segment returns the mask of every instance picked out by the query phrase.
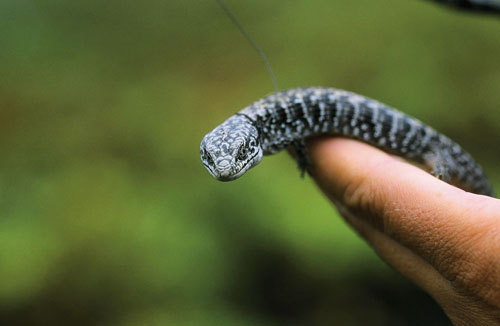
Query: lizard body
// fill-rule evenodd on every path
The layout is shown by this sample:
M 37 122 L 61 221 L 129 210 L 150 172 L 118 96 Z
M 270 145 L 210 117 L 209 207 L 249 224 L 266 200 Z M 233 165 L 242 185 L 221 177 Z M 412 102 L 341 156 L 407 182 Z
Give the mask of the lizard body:
M 291 89 L 270 95 L 253 103 L 232 116 L 205 136 L 201 143 L 201 157 L 203 165 L 217 179 L 223 181 L 234 180 L 259 163 L 264 155 L 273 154 L 290 147 L 302 171 L 306 171 L 309 165 L 305 143 L 306 138 L 325 134 L 353 138 L 373 145 L 387 152 L 398 155 L 429 167 L 434 175 L 447 182 L 454 180 L 457 185 L 467 191 L 492 196 L 492 188 L 482 169 L 467 152 L 450 139 L 418 120 L 375 100 L 350 92 L 338 89 L 317 87 Z

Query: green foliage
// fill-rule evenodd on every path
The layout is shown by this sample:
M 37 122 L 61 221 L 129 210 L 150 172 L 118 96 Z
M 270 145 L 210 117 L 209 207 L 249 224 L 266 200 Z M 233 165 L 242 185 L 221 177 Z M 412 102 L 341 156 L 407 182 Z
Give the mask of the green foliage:
M 306 324 L 377 325 L 427 325 L 446 321 L 432 301 L 385 266 L 345 224 L 308 179 L 301 180 L 293 162 L 284 154 L 269 158 L 243 178 L 231 183 L 217 183 L 200 165 L 198 145 L 203 135 L 238 109 L 273 91 L 270 80 L 259 58 L 213 1 L 5 1 L 0 4 L 0 149 L 3 155 L 0 163 L 0 324 L 243 325 Z M 484 166 L 500 188 L 498 162 L 500 71 L 500 21 L 491 17 L 468 15 L 440 8 L 426 2 L 389 0 L 272 2 L 261 1 L 227 2 L 269 57 L 281 88 L 318 85 L 344 88 L 377 98 L 425 121 L 463 144 Z

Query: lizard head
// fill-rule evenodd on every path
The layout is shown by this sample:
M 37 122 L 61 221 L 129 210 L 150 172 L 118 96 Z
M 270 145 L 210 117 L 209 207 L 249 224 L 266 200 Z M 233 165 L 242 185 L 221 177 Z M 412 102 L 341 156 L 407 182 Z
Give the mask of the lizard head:
M 234 115 L 228 119 L 205 136 L 202 141 L 200 147 L 200 151 L 202 163 L 212 176 L 218 180 L 223 181 L 229 181 L 237 179 L 241 176 L 249 169 L 256 165 L 261 161 L 263 154 L 259 141 L 259 134 L 257 129 L 246 116 L 238 115 Z

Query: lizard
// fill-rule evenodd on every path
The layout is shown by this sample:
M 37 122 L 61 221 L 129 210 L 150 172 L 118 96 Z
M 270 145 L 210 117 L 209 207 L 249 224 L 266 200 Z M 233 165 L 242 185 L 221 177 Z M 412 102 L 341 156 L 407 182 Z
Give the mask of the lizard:
M 429 167 L 434 175 L 447 182 L 453 180 L 465 190 L 484 195 L 492 196 L 492 188 L 482 169 L 466 151 L 454 141 L 414 118 L 373 99 L 350 92 L 333 88 L 315 87 L 291 89 L 272 94 L 251 104 L 233 115 L 205 136 L 200 145 L 201 162 L 213 177 L 221 181 L 230 181 L 241 177 L 245 172 L 259 163 L 264 155 L 273 154 L 290 147 L 303 174 L 310 166 L 304 139 L 320 135 L 342 136 L 357 139 L 377 147 L 387 152 L 398 155 Z

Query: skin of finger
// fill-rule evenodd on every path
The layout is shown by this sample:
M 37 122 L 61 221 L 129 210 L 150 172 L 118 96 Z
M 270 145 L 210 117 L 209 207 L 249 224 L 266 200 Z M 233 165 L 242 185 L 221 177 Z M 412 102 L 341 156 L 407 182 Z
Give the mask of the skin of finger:
M 331 138 L 312 141 L 309 146 L 309 153 L 314 166 L 314 174 L 319 185 L 328 196 L 343 203 L 348 209 L 383 233 L 424 259 L 457 289 L 471 292 L 471 296 L 475 296 L 493 306 L 500 306 L 500 240 L 499 219 L 500 205 L 498 200 L 470 194 L 451 186 L 408 164 L 400 161 L 373 147 L 349 139 Z
M 338 208 L 339 212 L 345 219 L 358 233 L 362 237 L 366 240 L 383 260 L 419 286 L 432 296 L 440 305 L 448 316 L 454 325 L 498 325 L 500 318 L 498 314 L 498 308 L 486 305 L 480 301 L 463 294 L 457 292 L 451 285 L 433 266 L 410 250 L 380 231 L 364 220 L 359 218 L 350 212 L 339 202 L 335 202 L 335 206 Z
M 342 203 L 337 201 L 333 198 L 332 200 L 338 211 L 353 229 L 370 244 L 383 260 L 428 292 L 435 294 L 437 300 L 451 295 L 451 289 L 447 280 L 442 277 L 429 263 L 393 239 L 383 233 L 369 223 L 349 211 Z

